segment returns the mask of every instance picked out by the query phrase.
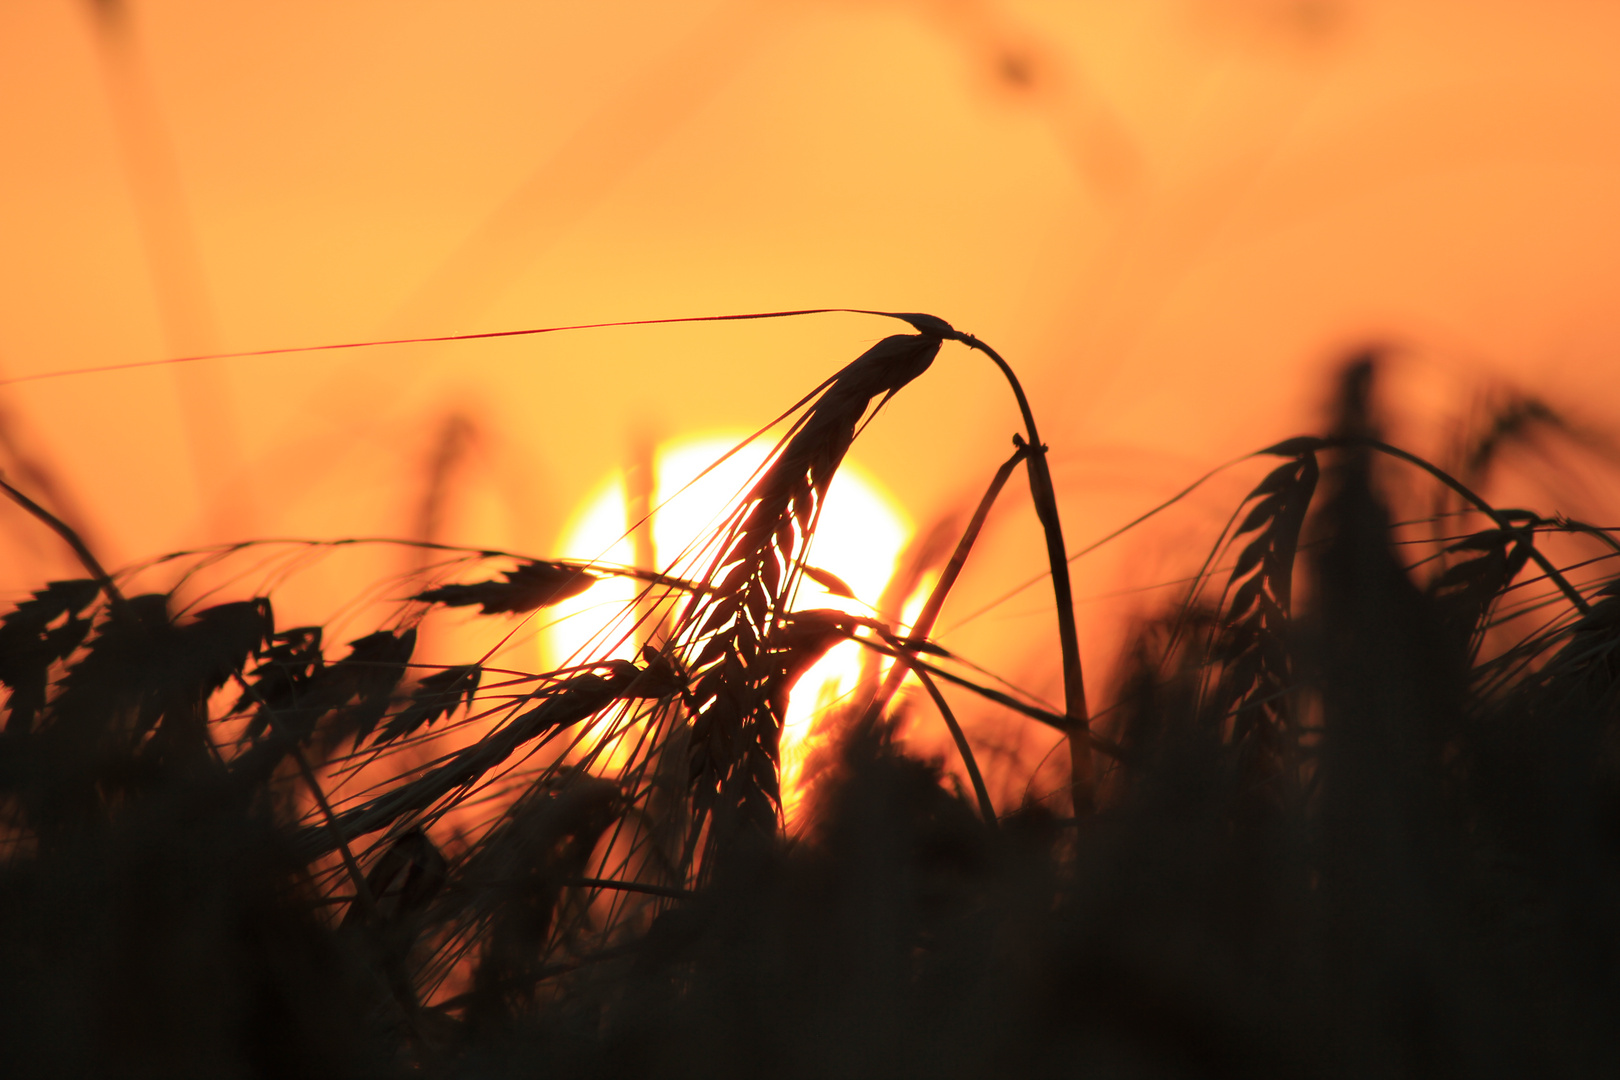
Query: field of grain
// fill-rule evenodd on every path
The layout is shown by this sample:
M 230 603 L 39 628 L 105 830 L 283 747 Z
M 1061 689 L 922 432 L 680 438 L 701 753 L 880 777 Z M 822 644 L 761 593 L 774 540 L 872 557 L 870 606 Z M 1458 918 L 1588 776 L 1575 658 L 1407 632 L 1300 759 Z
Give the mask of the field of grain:
M 25 0 L 0 11 L 0 1056 L 15 1076 L 1611 1076 L 1620 1064 L 1620 762 L 1616 608 L 1620 185 L 1620 15 L 1577 0 L 1132 0 L 603 0 L 595 5 Z

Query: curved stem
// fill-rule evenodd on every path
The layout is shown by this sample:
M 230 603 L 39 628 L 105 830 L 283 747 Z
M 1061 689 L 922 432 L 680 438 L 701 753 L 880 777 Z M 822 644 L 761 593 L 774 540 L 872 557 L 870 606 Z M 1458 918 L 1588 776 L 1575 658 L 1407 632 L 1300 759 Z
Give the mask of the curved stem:
M 238 672 L 235 676 L 235 680 L 244 693 L 252 697 L 265 712 L 275 736 L 287 740 L 293 758 L 301 776 L 314 799 L 328 828 L 336 839 L 336 844 L 341 860 L 355 890 L 354 908 L 362 917 L 369 917 L 376 910 L 376 899 L 365 876 L 342 831 L 338 817 L 326 795 L 296 736 L 286 731 L 277 718 L 275 711 L 254 686 Z
M 902 656 L 927 692 L 948 728 L 966 768 L 986 824 L 993 829 L 997 826 L 997 818 L 980 771 L 964 733 L 937 686 L 927 672 L 910 661 L 909 657 Z
M 121 608 L 125 601 L 112 579 L 74 529 L 6 481 L 0 476 L 0 489 L 22 508 L 52 529 L 66 542 L 100 588 L 113 608 Z
M 877 640 L 850 635 L 849 639 L 870 650 L 897 660 L 911 668 L 948 682 L 1039 722 L 1067 736 L 1081 735 L 1067 717 L 1025 702 L 1011 695 L 973 681 L 922 660 L 915 655 L 916 638 L 899 639 L 880 626 L 875 626 L 879 636 Z M 1091 731 L 1083 732 L 1093 749 L 1117 760 L 1122 758 L 1124 751 L 1114 742 Z M 951 655 L 941 650 L 942 655 Z
M 1366 447 L 1408 463 L 1423 470 L 1458 494 L 1491 520 L 1501 532 L 1523 535 L 1530 557 L 1583 615 L 1591 614 L 1591 605 L 1584 597 L 1534 544 L 1533 530 L 1517 526 L 1493 506 L 1449 473 L 1418 456 L 1381 440 L 1364 436 L 1334 436 L 1317 440 L 1322 447 Z
M 986 521 L 995 501 L 1017 464 L 1028 456 L 1028 446 L 1020 442 L 1013 455 L 998 469 L 944 570 L 932 589 L 923 609 L 908 632 L 911 637 L 925 639 L 930 635 L 947 596 L 953 587 Z M 897 664 L 891 668 L 867 712 L 867 723 L 873 723 L 879 718 L 903 680 L 905 669 Z
M 1093 774 L 1089 713 L 1086 700 L 1068 562 L 1055 493 L 1046 459 L 1046 446 L 1041 442 L 1033 412 L 1021 384 L 1010 365 L 991 347 L 970 334 L 959 334 L 956 339 L 989 357 L 1001 371 L 1013 391 L 1026 428 L 1029 451 L 1026 460 L 1032 500 L 1044 532 L 1054 591 L 1065 691 L 1065 711 L 1072 728 L 1070 738 L 1072 794 L 1075 816 L 1082 816 L 1093 808 Z

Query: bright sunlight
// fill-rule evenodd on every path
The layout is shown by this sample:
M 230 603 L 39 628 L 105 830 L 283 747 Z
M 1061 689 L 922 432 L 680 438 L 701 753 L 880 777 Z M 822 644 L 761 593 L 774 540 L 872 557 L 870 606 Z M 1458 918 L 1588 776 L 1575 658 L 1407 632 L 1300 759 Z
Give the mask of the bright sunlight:
M 769 444 L 752 443 L 705 475 L 699 475 L 740 442 L 744 436 L 714 434 L 664 443 L 653 454 L 655 481 L 644 494 L 651 508 L 650 533 L 642 532 L 643 555 L 661 572 L 678 577 L 702 576 L 702 563 L 713 554 L 702 549 L 703 542 L 738 503 L 767 457 Z M 794 608 L 836 608 L 869 615 L 895 570 L 897 559 L 913 528 L 906 513 L 873 477 L 846 458 L 833 481 L 807 559 L 809 565 L 831 572 L 851 587 L 856 601 L 836 596 L 806 576 L 801 580 Z M 610 577 L 552 609 L 553 622 L 542 636 L 542 670 L 604 657 L 634 658 L 641 642 L 660 634 L 633 606 L 641 584 L 629 578 Z M 817 717 L 856 686 L 861 668 L 861 647 L 846 641 L 830 650 L 798 683 L 789 705 L 781 742 L 781 776 L 785 811 L 792 817 L 798 776 Z M 621 469 L 602 482 L 567 527 L 557 552 L 560 557 L 629 565 L 639 563 L 630 509 L 637 495 Z

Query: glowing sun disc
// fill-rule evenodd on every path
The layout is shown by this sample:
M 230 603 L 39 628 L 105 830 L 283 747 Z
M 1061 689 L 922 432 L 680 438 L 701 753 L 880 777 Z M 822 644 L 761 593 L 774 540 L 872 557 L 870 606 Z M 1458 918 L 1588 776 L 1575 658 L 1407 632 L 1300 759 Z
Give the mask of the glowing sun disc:
M 700 545 L 751 486 L 753 474 L 765 461 L 769 445 L 753 443 L 700 479 L 696 478 L 742 440 L 742 436 L 711 435 L 664 444 L 654 454 L 652 541 L 657 569 L 672 576 L 700 576 L 713 553 Z M 858 602 L 836 597 L 807 578 L 800 583 L 796 608 L 836 607 L 868 615 L 888 583 L 913 526 L 903 509 L 858 465 L 846 459 L 833 480 L 805 561 L 836 575 L 849 585 Z M 634 658 L 634 602 L 641 585 L 633 579 L 609 577 L 551 610 L 552 623 L 541 637 L 546 667 L 610 657 Z M 835 647 L 800 680 L 790 701 L 781 741 L 783 788 L 788 800 L 816 714 L 855 688 L 861 665 L 861 647 L 849 641 Z M 566 528 L 557 551 L 562 557 L 626 565 L 636 562 L 627 506 L 629 495 L 624 471 L 617 471 L 597 488 Z

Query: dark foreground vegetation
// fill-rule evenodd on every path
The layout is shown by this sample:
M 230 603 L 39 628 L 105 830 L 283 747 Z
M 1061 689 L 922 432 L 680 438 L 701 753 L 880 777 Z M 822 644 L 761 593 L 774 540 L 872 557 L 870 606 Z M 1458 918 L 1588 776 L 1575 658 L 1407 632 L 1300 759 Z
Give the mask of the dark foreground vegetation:
M 638 661 L 589 662 L 540 676 L 415 661 L 417 624 L 449 607 L 510 619 L 580 590 L 605 569 L 532 559 L 480 574 L 487 552 L 445 565 L 382 629 L 334 649 L 317 628 L 278 626 L 269 598 L 241 596 L 183 610 L 177 593 L 128 594 L 86 555 L 87 577 L 45 585 L 0 624 L 0 678 L 11 693 L 0 751 L 0 1050 L 8 1076 L 702 1076 L 1491 1077 L 1619 1075 L 1620 592 L 1609 534 L 1568 520 L 1490 508 L 1458 480 L 1379 442 L 1369 406 L 1370 364 L 1347 370 L 1334 430 L 1264 450 L 1275 467 L 1243 503 L 1195 589 L 1149 626 L 1102 712 L 1089 718 L 1076 683 L 1060 716 L 1014 700 L 1020 722 L 1049 723 L 1070 740 L 1074 793 L 993 815 L 977 774 L 969 791 L 895 748 L 897 716 L 977 686 L 944 649 L 877 620 L 787 608 L 823 492 L 864 416 L 927 367 L 949 328 L 913 318 L 918 333 L 888 339 L 838 375 L 804 411 L 714 543 L 699 581 L 623 568 L 644 583 Z M 775 744 L 788 688 L 809 660 L 848 635 L 920 672 L 927 691 L 885 711 L 878 676 L 838 718 L 798 838 L 780 836 Z M 1420 524 L 1393 525 L 1384 498 L 1394 477 L 1438 508 Z M 1032 421 L 1018 455 L 1044 521 L 1051 494 Z M 1558 570 L 1545 550 L 1574 552 L 1581 570 Z

